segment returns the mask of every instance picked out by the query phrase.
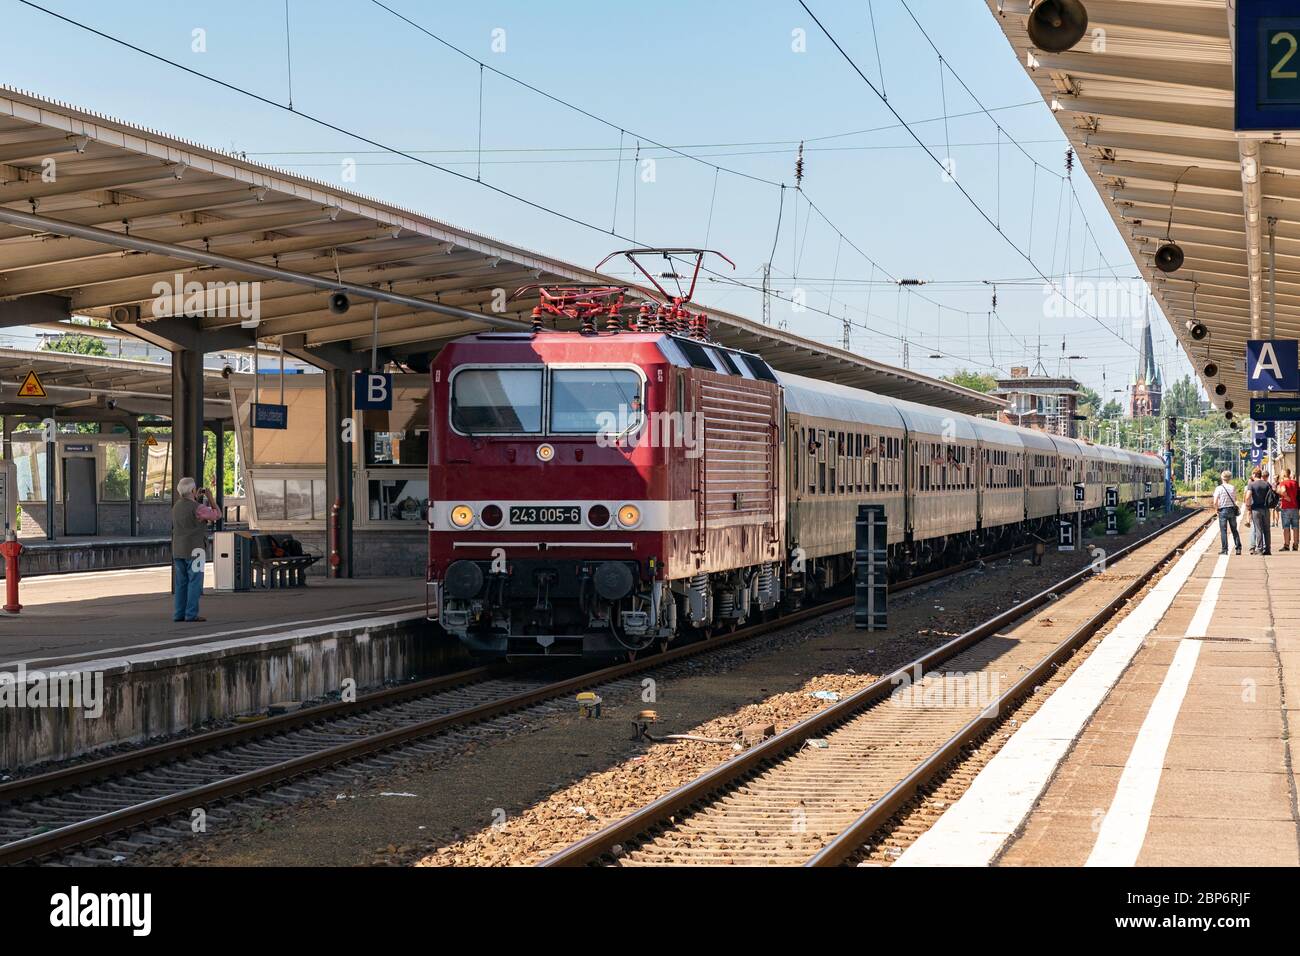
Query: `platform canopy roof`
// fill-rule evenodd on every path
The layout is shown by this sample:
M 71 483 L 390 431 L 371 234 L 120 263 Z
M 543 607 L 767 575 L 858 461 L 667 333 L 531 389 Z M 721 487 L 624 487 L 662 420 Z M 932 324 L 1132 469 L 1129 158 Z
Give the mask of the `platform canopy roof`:
M 283 341 L 285 350 L 324 367 L 359 368 L 367 362 L 373 339 L 373 300 L 378 303 L 378 346 L 391 359 L 436 351 L 447 340 L 484 328 L 523 328 L 536 299 L 510 300 L 504 313 L 493 312 L 493 297 L 539 281 L 627 283 L 403 209 L 246 159 L 0 86 L 0 325 L 38 324 L 74 314 L 98 318 L 164 347 L 216 351 L 249 346 L 254 339 Z M 935 378 L 890 366 L 725 312 L 709 309 L 716 340 L 760 353 L 777 368 L 963 412 L 984 413 L 1003 407 L 1000 400 Z M 253 332 L 230 298 L 196 319 L 182 300 L 166 296 L 160 310 L 156 285 L 177 275 L 208 284 L 260 280 L 260 323 Z M 340 316 L 329 311 L 329 297 L 339 290 L 351 291 L 351 309 Z
M 1239 137 L 1234 131 L 1235 6 L 1226 0 L 1085 0 L 1089 34 L 1070 51 L 1056 54 L 1035 50 L 1026 30 L 1031 0 L 985 0 L 1019 59 L 1073 144 L 1082 165 L 1102 195 L 1133 256 L 1218 409 L 1231 399 L 1237 412 L 1248 412 L 1244 355 L 1246 339 L 1270 336 L 1269 222 L 1275 218 L 1277 265 L 1276 337 L 1300 339 L 1300 140 L 1280 135 Z M 1185 264 L 1175 273 L 1165 274 L 1154 266 L 1155 251 L 1171 237 L 1186 252 Z M 1186 325 L 1193 315 L 1210 330 L 1207 338 L 1194 341 Z M 1218 377 L 1203 374 L 1208 358 L 1218 366 Z M 1221 382 L 1228 390 L 1217 398 L 1213 388 Z
M 5 347 L 0 349 L 0 416 L 47 416 L 52 413 L 57 420 L 109 421 L 133 415 L 171 418 L 172 370 L 166 363 L 44 350 L 32 351 Z M 206 419 L 228 421 L 232 419 L 228 383 L 219 371 L 204 374 L 204 406 Z M 31 372 L 47 394 L 45 398 L 20 398 L 17 393 Z

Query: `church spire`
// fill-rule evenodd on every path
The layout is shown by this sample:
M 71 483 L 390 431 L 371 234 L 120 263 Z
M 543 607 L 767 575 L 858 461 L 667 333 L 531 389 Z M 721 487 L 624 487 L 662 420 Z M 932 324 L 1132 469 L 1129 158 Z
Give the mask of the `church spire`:
M 1162 388 L 1160 372 L 1155 360 L 1149 297 L 1146 301 L 1146 307 L 1137 363 L 1130 394 L 1130 417 L 1143 417 L 1159 413 Z

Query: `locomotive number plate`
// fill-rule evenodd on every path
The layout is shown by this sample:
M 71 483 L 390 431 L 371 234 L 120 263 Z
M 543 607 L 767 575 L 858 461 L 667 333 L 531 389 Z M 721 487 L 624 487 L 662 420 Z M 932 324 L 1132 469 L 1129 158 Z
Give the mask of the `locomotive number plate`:
M 576 525 L 581 523 L 581 509 L 577 506 L 542 506 L 541 505 L 510 506 L 509 517 L 510 523 L 516 525 Z

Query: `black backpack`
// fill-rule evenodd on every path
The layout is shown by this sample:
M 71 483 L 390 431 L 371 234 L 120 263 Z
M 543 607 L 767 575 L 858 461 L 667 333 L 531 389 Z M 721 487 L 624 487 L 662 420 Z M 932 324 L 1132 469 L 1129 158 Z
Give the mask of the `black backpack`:
M 1280 497 L 1275 489 L 1270 487 L 1267 492 L 1265 498 L 1265 506 L 1269 509 L 1277 509 L 1280 505 Z

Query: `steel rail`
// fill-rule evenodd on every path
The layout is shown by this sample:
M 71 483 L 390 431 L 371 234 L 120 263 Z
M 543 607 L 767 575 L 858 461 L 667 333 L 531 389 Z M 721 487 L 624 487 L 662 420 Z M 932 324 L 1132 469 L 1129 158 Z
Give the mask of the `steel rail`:
M 999 632 L 1004 626 L 1022 618 L 1053 600 L 1060 593 L 1072 588 L 1094 573 L 1091 565 L 1067 577 L 883 677 L 864 688 L 666 794 L 646 806 L 562 850 L 537 865 L 547 867 L 587 865 L 611 853 L 616 845 L 626 844 L 669 819 L 746 779 L 762 766 L 788 757 L 811 738 L 817 737 L 890 696 L 900 680 L 916 672 L 918 666 L 922 674 Z M 1194 517 L 1198 512 L 1192 511 L 1107 557 L 1108 564 L 1146 545 Z M 1208 523 L 1209 518 L 1194 531 L 1181 539 L 1134 584 L 1124 590 L 1132 593 Z M 1113 601 L 1095 617 L 1112 614 L 1116 605 Z
M 349 716 L 375 708 L 399 703 L 435 692 L 454 688 L 511 673 L 499 664 L 490 664 L 388 688 L 360 696 L 356 701 L 337 701 L 301 709 L 250 723 L 243 723 L 212 730 L 6 782 L 0 785 L 0 809 L 9 803 L 49 794 L 130 772 L 297 729 L 325 720 Z
M 845 862 L 900 809 L 957 757 L 964 748 L 978 740 L 987 730 L 997 724 L 1020 702 L 1051 676 L 1055 667 L 1065 660 L 1099 631 L 1129 599 L 1139 592 L 1163 565 L 1190 540 L 1198 535 L 1214 519 L 1207 519 L 1145 572 L 1137 577 L 1114 599 L 1083 622 L 993 703 L 959 730 L 810 859 L 804 866 L 815 867 L 837 866 Z
M 401 727 L 110 812 L 0 846 L 0 865 L 9 865 L 45 856 L 174 815 L 196 805 L 268 788 L 321 769 L 387 750 L 454 727 L 477 723 L 583 689 L 719 649 L 836 612 L 854 603 L 850 597 L 810 607 L 764 622 L 655 655 L 602 668 L 532 690 Z M 491 676 L 492 667 L 484 667 L 382 691 L 351 704 L 336 702 L 250 724 L 227 728 L 0 785 L 0 805 L 64 790 L 75 785 L 112 777 L 283 732 L 317 722 Z M 978 563 L 972 561 L 891 584 L 892 593 L 912 588 L 967 571 Z M 979 560 L 994 561 L 1033 546 L 1022 546 Z

